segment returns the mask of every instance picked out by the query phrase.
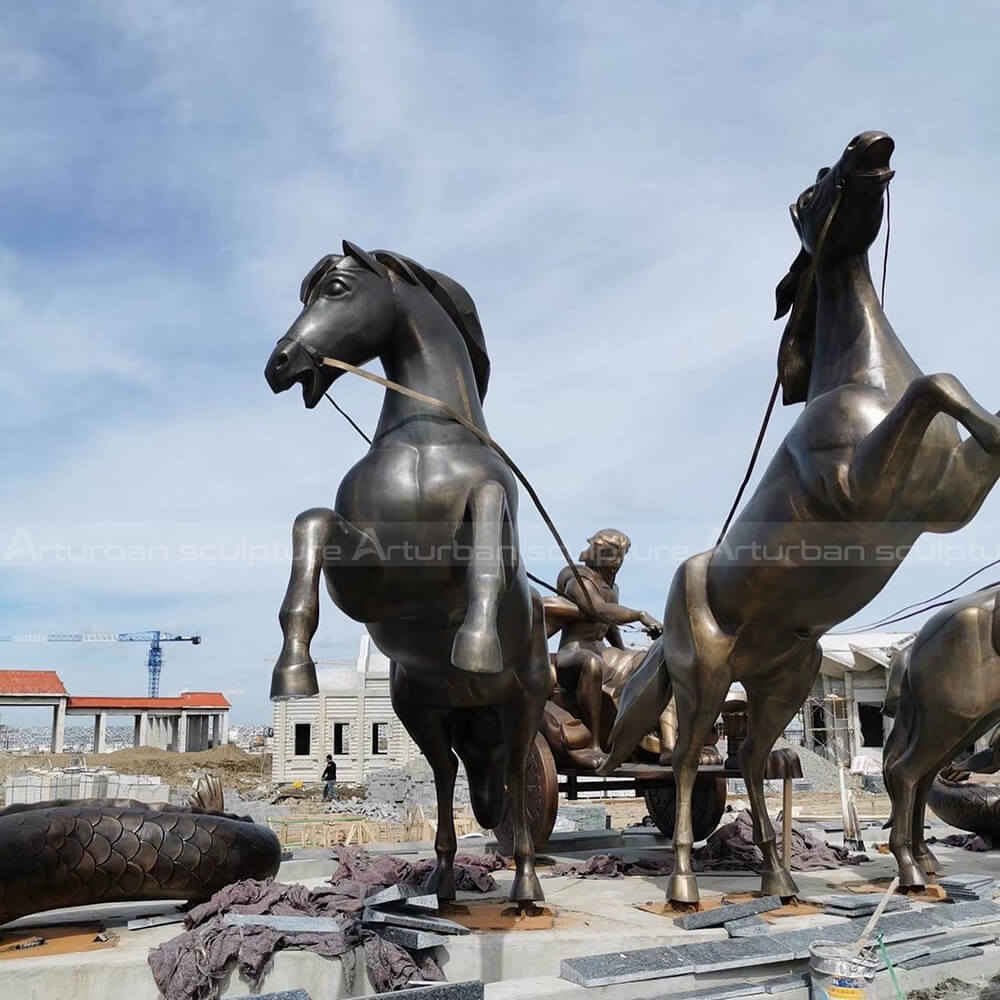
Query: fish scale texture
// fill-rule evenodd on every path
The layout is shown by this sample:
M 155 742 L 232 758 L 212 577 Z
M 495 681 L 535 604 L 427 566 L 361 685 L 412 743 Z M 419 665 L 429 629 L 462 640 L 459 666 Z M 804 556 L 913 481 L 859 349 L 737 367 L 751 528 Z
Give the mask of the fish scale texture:
M 278 872 L 281 848 L 272 830 L 234 816 L 200 810 L 157 809 L 135 802 L 112 803 L 84 801 L 11 807 L 0 812 L 0 923 L 45 910 L 100 903 L 158 899 L 206 900 L 221 888 L 244 879 L 268 879 Z

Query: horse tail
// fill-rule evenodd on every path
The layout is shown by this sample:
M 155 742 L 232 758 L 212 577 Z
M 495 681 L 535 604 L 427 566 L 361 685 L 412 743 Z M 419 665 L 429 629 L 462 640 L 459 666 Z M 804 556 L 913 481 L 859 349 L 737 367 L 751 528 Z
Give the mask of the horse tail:
M 660 715 L 671 699 L 672 683 L 666 666 L 662 636 L 651 645 L 639 667 L 631 674 L 623 689 L 615 723 L 611 733 L 611 753 L 599 773 L 610 774 L 622 764 L 646 735 L 657 728 Z
M 453 742 L 454 748 L 465 767 L 468 779 L 472 811 L 478 824 L 489 831 L 498 827 L 502 821 L 505 802 L 505 770 L 506 756 L 499 717 L 493 709 L 469 709 L 456 714 Z

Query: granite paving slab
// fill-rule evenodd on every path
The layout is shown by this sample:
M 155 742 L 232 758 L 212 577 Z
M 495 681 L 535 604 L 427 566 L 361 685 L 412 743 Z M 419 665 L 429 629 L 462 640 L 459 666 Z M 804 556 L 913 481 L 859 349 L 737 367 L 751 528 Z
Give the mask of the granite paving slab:
M 727 922 L 724 927 L 731 938 L 741 938 L 768 935 L 773 931 L 772 925 L 758 916 L 753 916 L 735 921 Z
M 695 971 L 694 961 L 679 955 L 680 949 L 661 947 L 564 959 L 561 964 L 560 978 L 584 987 L 595 987 L 690 974 Z
M 443 934 L 464 935 L 471 933 L 468 929 L 457 923 L 438 916 L 412 914 L 387 910 L 365 909 L 362 914 L 362 924 L 369 926 L 389 925 Z
M 803 988 L 808 988 L 811 984 L 810 973 L 794 973 L 785 976 L 769 980 L 759 985 L 763 987 L 765 994 L 779 994 Z
M 941 942 L 942 945 L 947 945 L 947 947 L 978 946 L 995 944 L 998 940 L 998 934 L 988 931 L 973 931 L 973 932 L 954 936 L 950 936 Z
M 954 927 L 965 927 L 988 923 L 1000 922 L 1000 906 L 991 901 L 971 901 L 936 907 L 935 911 L 943 922 Z
M 275 992 L 265 994 L 247 995 L 234 1000 L 313 1000 L 307 991 L 301 989 L 294 990 Z
M 408 898 L 402 908 L 406 910 L 430 913 L 436 913 L 439 909 L 439 902 L 438 897 L 434 894 L 422 894 Z
M 734 998 L 761 995 L 761 984 L 733 983 L 735 984 L 720 984 L 688 992 L 663 994 L 654 1000 L 730 1000 Z
M 870 909 L 871 913 L 882 902 L 883 893 L 848 894 L 833 894 L 818 898 L 817 902 L 824 906 L 829 906 L 848 911 L 861 911 Z M 886 905 L 886 911 L 890 912 L 900 909 L 910 909 L 910 901 L 900 896 L 892 896 Z
M 806 959 L 810 957 L 810 945 L 817 941 L 824 941 L 836 943 L 846 943 L 857 939 L 863 928 L 855 926 L 850 921 L 838 924 L 834 924 L 779 933 L 772 936 L 773 940 L 794 951 L 796 959 Z
M 381 993 L 369 996 L 365 1000 L 400 1000 L 401 996 L 411 1000 L 484 1000 L 484 985 L 482 981 L 466 981 L 453 983 L 436 983 L 423 986 L 410 987 L 400 991 Z
M 931 943 L 927 938 L 922 941 L 910 942 L 903 942 L 895 945 L 887 946 L 885 950 L 893 967 L 899 967 L 904 962 L 929 954 L 931 950 Z M 876 970 L 882 970 L 888 968 L 880 950 L 876 957 Z
M 982 955 L 984 952 L 982 948 L 972 947 L 959 948 L 937 951 L 922 957 L 916 958 L 901 964 L 901 968 L 907 971 L 932 966 L 959 961 Z
M 781 943 L 778 936 L 767 937 L 737 938 L 718 941 L 694 942 L 676 947 L 674 951 L 693 964 L 695 973 L 706 973 L 795 960 L 795 951 Z
M 421 950 L 429 948 L 445 946 L 450 941 L 450 936 L 435 933 L 387 925 L 379 928 L 378 934 L 385 939 L 406 948 L 413 950 Z
M 402 904 L 413 898 L 426 895 L 422 889 L 406 885 L 393 885 L 364 899 L 364 906 L 372 908 Z
M 674 919 L 675 925 L 686 930 L 692 930 L 719 927 L 735 920 L 779 909 L 782 904 L 779 896 L 768 896 L 736 904 L 726 904 L 712 909 L 685 914 Z
M 343 929 L 341 922 L 336 918 L 308 916 L 261 914 L 225 913 L 222 923 L 226 926 L 263 926 L 284 933 L 336 933 Z
M 889 944 L 943 934 L 947 928 L 936 914 L 944 907 L 938 907 L 933 909 L 913 910 L 883 916 L 878 922 L 877 929 L 882 931 L 884 943 Z M 864 928 L 866 920 L 851 921 L 856 925 L 855 935 L 859 937 Z

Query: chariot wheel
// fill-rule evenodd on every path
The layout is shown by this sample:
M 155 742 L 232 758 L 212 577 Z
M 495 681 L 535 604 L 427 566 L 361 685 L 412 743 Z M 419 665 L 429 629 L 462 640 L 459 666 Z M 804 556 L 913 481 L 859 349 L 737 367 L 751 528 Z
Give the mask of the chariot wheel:
M 706 840 L 717 828 L 725 809 L 727 794 L 727 785 L 724 777 L 711 780 L 695 781 L 692 797 L 692 815 L 694 842 Z M 644 799 L 651 818 L 666 837 L 673 839 L 675 819 L 676 785 L 672 784 L 649 786 L 644 793 Z
M 553 755 L 546 739 L 538 733 L 527 757 L 525 779 L 525 793 L 528 824 L 536 851 L 540 850 L 548 841 L 555 823 L 559 799 L 558 776 Z M 510 814 L 510 799 L 505 802 L 503 817 L 500 824 L 493 832 L 502 853 L 509 858 L 513 855 L 513 827 Z

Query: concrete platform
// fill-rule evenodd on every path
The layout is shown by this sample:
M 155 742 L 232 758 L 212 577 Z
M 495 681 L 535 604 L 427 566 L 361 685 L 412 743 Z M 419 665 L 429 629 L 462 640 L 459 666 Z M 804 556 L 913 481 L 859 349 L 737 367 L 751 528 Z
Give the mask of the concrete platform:
M 521 1000 L 526 997 L 567 1000 L 650 1000 L 736 980 L 758 983 L 805 969 L 805 961 L 766 965 L 733 973 L 690 975 L 587 989 L 558 978 L 564 958 L 728 938 L 725 930 L 682 931 L 671 920 L 637 908 L 636 904 L 663 900 L 666 878 L 580 879 L 561 877 L 542 879 L 547 901 L 558 915 L 552 930 L 472 934 L 455 939 L 436 951 L 449 981 L 482 979 L 487 985 L 486 1000 Z M 170 924 L 128 931 L 127 920 L 175 908 L 173 903 L 90 908 L 26 918 L 11 926 L 28 928 L 83 920 L 99 920 L 120 936 L 115 948 L 90 954 L 31 957 L 29 953 L 1 964 L 4 995 L 22 998 L 65 996 L 80 1000 L 157 1000 L 158 994 L 146 961 L 149 950 L 180 932 L 180 924 Z M 325 959 L 309 953 L 288 951 L 276 955 L 260 987 L 265 992 L 304 988 L 314 997 L 335 1000 L 374 992 L 365 979 L 363 959 L 358 955 L 356 982 L 347 985 L 338 959 Z M 865 881 L 893 874 L 893 858 L 872 853 L 873 863 L 830 871 L 795 874 L 803 896 L 822 896 L 847 883 Z M 978 957 L 960 963 L 896 972 L 904 989 L 925 987 L 956 974 L 967 980 L 995 974 L 1000 966 L 1000 948 L 994 946 Z M 338 864 L 324 850 L 284 862 L 278 879 L 313 886 L 326 880 Z M 996 854 L 980 855 L 939 846 L 936 850 L 947 871 L 999 874 L 1000 862 Z M 698 877 L 704 894 L 756 891 L 760 881 L 754 874 L 707 874 Z M 843 918 L 815 916 L 781 918 L 775 931 L 843 924 Z M 249 994 L 248 984 L 234 971 L 221 985 L 221 1000 Z M 505 896 L 513 874 L 498 872 L 498 892 L 492 897 L 461 893 L 468 901 Z M 886 974 L 880 974 L 875 995 L 889 997 L 893 990 Z M 805 1000 L 805 989 L 779 994 L 789 1000 Z M 648 847 L 619 849 L 619 853 L 656 854 Z M 474 844 L 462 844 L 462 849 L 474 853 Z

